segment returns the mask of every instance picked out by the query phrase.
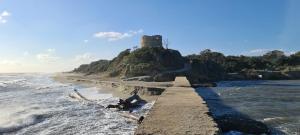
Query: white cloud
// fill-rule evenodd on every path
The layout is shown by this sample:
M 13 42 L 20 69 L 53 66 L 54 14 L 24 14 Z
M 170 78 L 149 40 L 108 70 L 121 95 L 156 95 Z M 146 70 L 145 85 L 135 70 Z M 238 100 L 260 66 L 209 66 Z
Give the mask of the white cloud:
M 250 55 L 255 56 L 260 56 L 272 50 L 270 49 L 253 49 L 255 50 L 251 50 L 246 54 Z
M 289 56 L 290 55 L 296 53 L 293 51 L 286 51 L 282 49 L 253 49 L 255 50 L 251 50 L 247 52 L 243 53 L 243 55 L 252 56 L 261 56 L 267 53 L 268 52 L 275 50 L 283 51 L 285 55 Z
M 36 57 L 39 61 L 44 62 L 49 62 L 47 63 L 51 62 L 55 62 L 61 58 L 57 56 L 56 57 L 55 50 L 56 49 L 46 49 L 48 50 L 44 53 L 37 54 Z
M 7 24 L 7 20 L 1 20 L 1 23 L 5 24 L 6 22 Z
M 7 19 L 6 18 L 12 14 L 7 11 L 4 11 L 0 13 L 0 23 L 4 24 L 7 23 Z
M 141 29 L 136 31 L 131 30 L 129 31 L 124 33 L 111 31 L 109 32 L 98 32 L 94 34 L 94 37 L 98 38 L 107 39 L 109 41 L 113 41 L 120 40 L 122 39 L 131 37 L 138 34 L 143 33 L 143 30 Z
M 54 53 L 56 50 L 51 48 L 46 50 L 48 51 L 46 52 L 50 53 Z
M 84 43 L 88 43 L 90 41 L 88 40 L 84 40 Z
M 94 55 L 90 53 L 85 53 L 83 54 L 82 54 L 75 56 L 74 60 L 77 64 L 88 63 L 92 61 L 95 61 L 96 59 Z
M 1 14 L 2 17 L 10 16 L 12 14 L 7 11 L 3 11 Z
M 21 65 L 20 61 L 16 60 L 1 60 L 0 63 L 2 65 Z
M 289 56 L 296 53 L 295 51 L 291 51 L 289 52 L 285 52 L 285 55 Z
M 60 57 L 53 56 L 49 54 L 37 54 L 37 56 L 36 56 L 39 61 L 44 62 L 54 62 L 60 59 L 58 58 Z

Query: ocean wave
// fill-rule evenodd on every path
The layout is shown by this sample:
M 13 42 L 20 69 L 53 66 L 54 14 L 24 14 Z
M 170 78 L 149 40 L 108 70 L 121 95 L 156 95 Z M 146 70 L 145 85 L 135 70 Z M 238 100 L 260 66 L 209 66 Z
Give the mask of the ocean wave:
M 282 120 L 284 118 L 282 117 L 272 117 L 270 118 L 265 118 L 261 121 L 266 122 L 267 122 L 275 120 Z
M 49 117 L 49 116 L 42 114 L 33 114 L 31 115 L 30 115 L 23 119 L 20 119 L 10 124 L 8 125 L 10 126 L 4 127 L 0 127 L 0 134 L 7 133 L 15 132 L 24 128 L 34 125 L 43 121 L 48 117 Z
M 53 85 L 40 85 L 36 86 L 35 90 L 36 89 L 37 90 L 49 89 L 56 88 L 60 88 L 67 87 L 70 85 L 58 84 L 53 84 L 55 85 L 51 84 Z
M 75 85 L 58 83 L 52 80 L 49 77 L 41 75 L 22 75 L 24 74 L 6 78 L 0 78 L 0 84 L 8 88 L 1 88 L 0 105 L 0 134 L 40 134 L 44 135 L 61 134 L 73 134 L 77 135 L 100 134 L 126 134 L 130 135 L 134 134 L 134 130 L 137 126 L 136 122 L 121 115 L 124 112 L 111 109 L 106 109 L 105 106 L 112 104 L 116 104 L 119 102 L 119 98 L 106 93 L 102 93 L 96 88 L 92 87 L 88 88 Z M 134 110 L 134 115 L 138 117 L 146 114 L 152 106 L 154 102 L 151 102 L 138 109 Z M 88 99 L 88 101 L 80 101 L 76 99 L 72 99 L 68 95 L 73 92 L 73 88 L 78 88 L 78 92 Z
M 7 84 L 3 83 L 0 82 L 0 87 L 5 87 L 3 88 L 7 87 Z
M 17 80 L 12 80 L 0 81 L 0 87 L 7 87 L 9 85 L 22 84 L 26 82 L 26 79 L 15 79 Z

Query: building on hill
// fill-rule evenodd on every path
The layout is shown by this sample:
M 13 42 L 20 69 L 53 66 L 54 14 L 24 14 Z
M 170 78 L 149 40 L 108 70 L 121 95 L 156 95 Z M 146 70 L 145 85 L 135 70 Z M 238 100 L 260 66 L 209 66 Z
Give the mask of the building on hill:
M 144 47 L 163 47 L 162 42 L 162 36 L 160 35 L 154 35 L 150 36 L 146 35 L 143 35 L 141 41 L 141 45 L 142 49 Z

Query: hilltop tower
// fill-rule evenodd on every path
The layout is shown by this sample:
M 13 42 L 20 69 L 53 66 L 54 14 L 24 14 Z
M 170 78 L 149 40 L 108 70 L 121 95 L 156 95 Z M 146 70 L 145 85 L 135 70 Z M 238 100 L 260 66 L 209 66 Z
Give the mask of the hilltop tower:
M 150 36 L 146 35 L 143 35 L 141 41 L 141 45 L 142 49 L 144 47 L 163 47 L 162 42 L 162 36 L 160 35 L 154 35 Z

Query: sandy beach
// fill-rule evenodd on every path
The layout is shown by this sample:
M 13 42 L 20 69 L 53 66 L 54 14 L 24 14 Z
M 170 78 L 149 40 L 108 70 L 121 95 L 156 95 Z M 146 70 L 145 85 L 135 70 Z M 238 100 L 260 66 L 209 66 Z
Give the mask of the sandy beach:
M 52 76 L 52 78 L 56 81 L 63 83 L 71 83 L 84 86 L 91 87 L 98 87 L 101 92 L 113 94 L 113 96 L 121 98 L 127 98 L 134 89 L 136 87 L 142 87 L 139 93 L 142 99 L 143 99 L 149 102 L 156 100 L 158 98 L 159 94 L 154 93 L 151 93 L 151 89 L 158 89 L 163 91 L 165 89 L 173 85 L 173 82 L 154 82 L 132 81 L 123 81 L 118 78 L 111 78 L 103 77 L 100 75 L 89 75 L 70 73 L 58 73 Z

